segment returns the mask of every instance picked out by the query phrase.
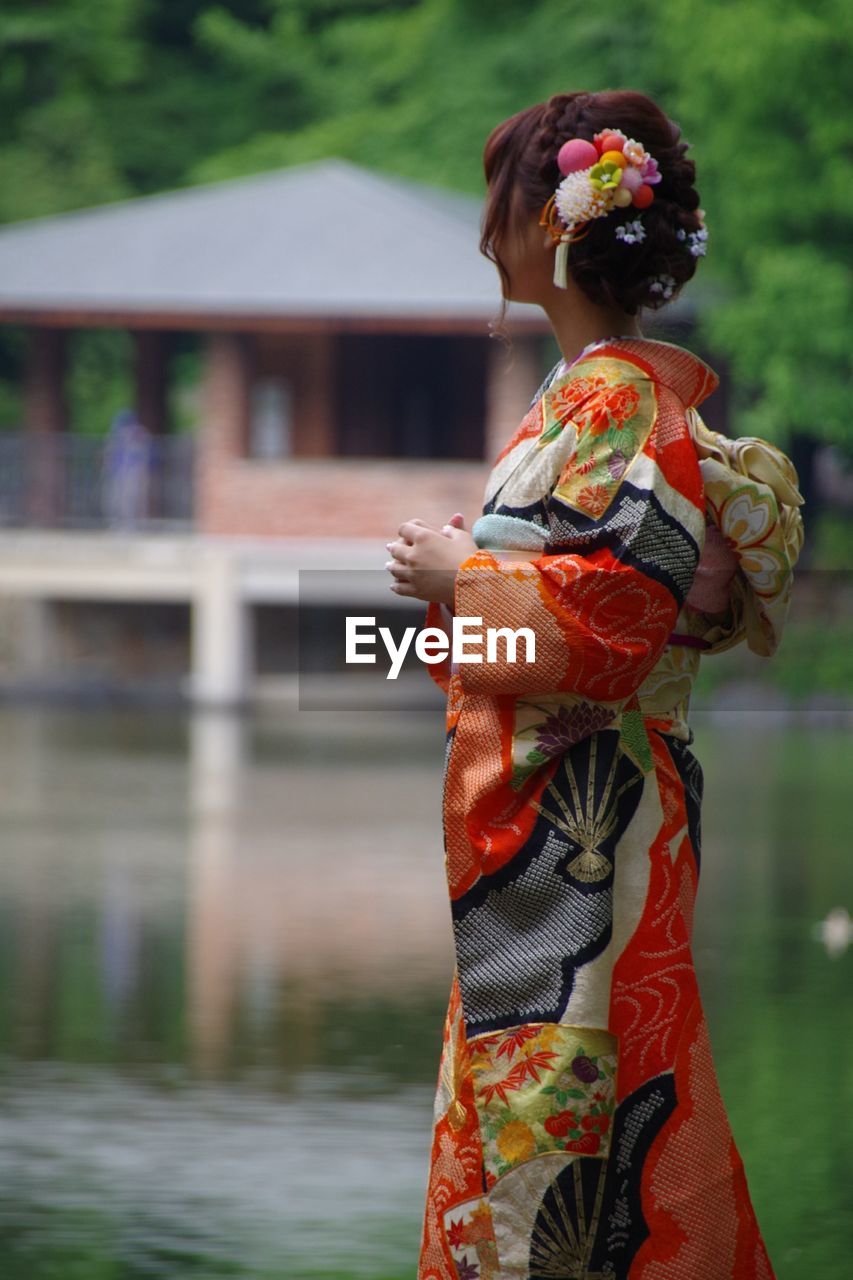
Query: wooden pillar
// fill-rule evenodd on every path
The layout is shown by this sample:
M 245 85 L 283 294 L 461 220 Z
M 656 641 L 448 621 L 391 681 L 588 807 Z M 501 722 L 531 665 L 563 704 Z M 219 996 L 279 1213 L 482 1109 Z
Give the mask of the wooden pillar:
M 164 434 L 168 429 L 167 382 L 168 372 L 168 335 L 154 330 L 135 330 L 132 335 L 134 346 L 135 410 L 140 421 L 147 430 L 156 435 Z
M 35 433 L 56 433 L 66 430 L 68 423 L 68 414 L 64 388 L 67 355 L 66 330 L 40 327 L 30 330 L 25 395 L 25 424 L 27 431 Z
M 485 455 L 487 460 L 493 460 L 507 443 L 527 413 L 529 405 L 543 378 L 538 359 L 538 345 L 535 339 L 516 338 L 509 353 L 495 341 L 491 343 L 487 364 Z
M 64 486 L 64 436 L 68 426 L 68 411 L 65 390 L 65 380 L 67 361 L 67 332 L 61 329 L 38 327 L 30 330 L 25 390 L 25 405 L 24 418 L 27 441 L 22 482 L 25 489 L 25 509 L 27 522 L 39 525 L 55 524 L 62 514 Z

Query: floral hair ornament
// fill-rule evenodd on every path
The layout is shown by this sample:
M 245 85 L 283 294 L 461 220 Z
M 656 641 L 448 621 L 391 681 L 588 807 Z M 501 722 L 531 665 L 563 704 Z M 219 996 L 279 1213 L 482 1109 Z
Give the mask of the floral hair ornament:
M 579 138 L 572 138 L 563 143 L 557 154 L 557 164 L 563 179 L 543 209 L 539 225 L 548 228 L 556 245 L 554 283 L 558 287 L 567 289 L 568 249 L 570 244 L 588 234 L 588 224 L 593 218 L 605 216 L 615 208 L 647 208 L 654 198 L 653 186 L 662 179 L 657 163 L 640 144 L 617 129 L 605 129 L 594 135 L 593 142 Z M 628 234 L 619 237 L 629 243 L 641 241 L 645 235 L 639 219 L 635 219 Z
M 683 228 L 678 230 L 676 234 L 679 240 L 687 242 L 689 251 L 694 257 L 705 256 L 707 251 L 706 246 L 708 235 L 707 230 L 703 224 L 698 230 L 687 233 Z
M 661 293 L 664 299 L 669 299 L 673 294 L 677 286 L 677 282 L 675 278 L 668 274 L 661 274 L 655 277 L 651 277 L 648 284 L 649 292 L 654 293 Z

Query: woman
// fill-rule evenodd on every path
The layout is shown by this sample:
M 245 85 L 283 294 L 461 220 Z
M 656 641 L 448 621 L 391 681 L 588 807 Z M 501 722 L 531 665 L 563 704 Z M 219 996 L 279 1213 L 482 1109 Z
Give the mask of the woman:
M 495 662 L 445 661 L 429 669 L 448 696 L 443 820 L 456 957 L 440 1070 L 419 1280 L 642 1277 L 646 1280 L 765 1280 L 773 1275 L 718 1088 L 690 945 L 700 858 L 701 768 L 689 748 L 688 699 L 701 655 L 743 641 L 766 655 L 778 645 L 802 533 L 795 473 L 785 456 L 761 440 L 730 441 L 706 429 L 696 409 L 718 384 L 716 373 L 685 349 L 641 336 L 638 311 L 666 303 L 693 274 L 707 239 L 687 149 L 676 126 L 644 94 L 605 92 L 558 95 L 499 124 L 487 141 L 484 160 L 488 191 L 481 250 L 499 266 L 505 299 L 538 303 L 546 310 L 562 354 L 488 476 L 483 513 L 469 533 L 459 512 L 442 530 L 415 518 L 400 526 L 389 563 L 395 592 L 429 601 L 426 624 L 450 635 L 451 611 L 490 627 L 529 628 L 535 639 L 535 661 L 512 660 L 499 644 Z

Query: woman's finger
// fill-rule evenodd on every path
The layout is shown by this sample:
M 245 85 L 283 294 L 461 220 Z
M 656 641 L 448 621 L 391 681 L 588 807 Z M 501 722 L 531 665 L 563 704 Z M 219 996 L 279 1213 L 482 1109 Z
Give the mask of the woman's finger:
M 399 581 L 411 581 L 413 570 L 409 567 L 394 561 L 388 561 L 385 566 L 393 578 Z
M 399 536 L 412 544 L 425 534 L 439 534 L 441 531 L 437 528 L 421 520 L 411 520 L 403 523 L 400 527 L 398 531 Z
M 411 545 L 402 541 L 397 541 L 387 544 L 387 547 L 394 559 L 402 563 L 407 563 L 412 553 L 412 549 Z
M 412 540 L 410 536 L 406 535 L 403 531 L 406 526 L 420 526 L 427 527 L 423 521 L 417 518 L 413 518 L 399 527 L 397 536 L 410 544 Z M 385 545 L 390 549 L 391 543 Z
M 412 518 L 401 525 L 398 531 L 398 536 L 406 546 L 412 546 L 415 540 L 414 535 L 420 529 L 436 533 L 442 532 L 437 527 L 419 518 Z M 391 552 L 393 544 L 389 542 L 385 544 L 387 549 Z

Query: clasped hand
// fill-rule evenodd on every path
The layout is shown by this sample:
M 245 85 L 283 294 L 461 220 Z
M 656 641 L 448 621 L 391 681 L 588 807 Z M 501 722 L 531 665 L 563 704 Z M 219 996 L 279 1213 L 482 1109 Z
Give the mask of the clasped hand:
M 390 589 L 399 595 L 453 606 L 454 601 L 456 569 L 479 548 L 464 526 L 464 516 L 456 512 L 447 525 L 440 529 L 418 519 L 407 520 L 398 528 L 398 539 L 386 545 L 393 558 L 384 565 L 395 580 Z
M 441 530 L 419 519 L 406 520 L 399 528 L 397 540 L 385 544 L 393 558 L 385 564 L 395 581 L 390 588 L 398 595 L 453 605 L 455 596 L 455 574 L 460 564 L 479 549 L 464 525 L 464 516 L 457 512 Z M 709 526 L 693 584 L 686 600 L 687 606 L 709 615 L 729 607 L 729 584 L 738 568 L 738 561 L 715 526 Z

